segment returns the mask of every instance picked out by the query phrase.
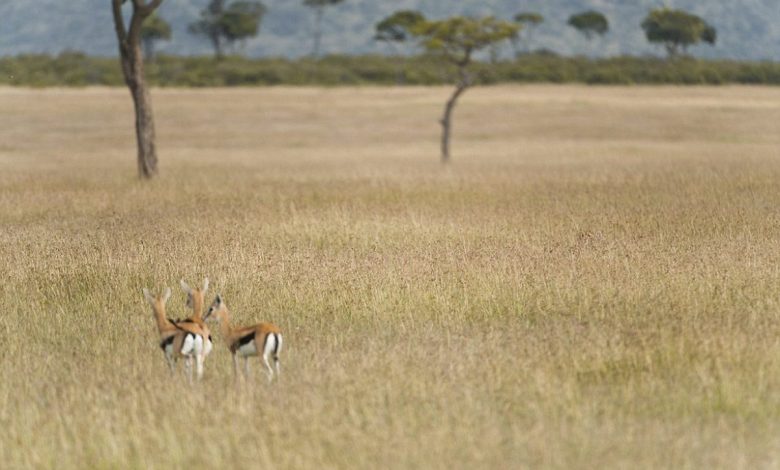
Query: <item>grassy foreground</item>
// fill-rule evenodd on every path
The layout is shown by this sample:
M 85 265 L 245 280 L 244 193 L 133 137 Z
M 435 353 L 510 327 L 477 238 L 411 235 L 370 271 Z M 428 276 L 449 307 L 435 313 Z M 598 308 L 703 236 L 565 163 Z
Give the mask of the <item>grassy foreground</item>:
M 448 88 L 164 90 L 155 93 L 162 177 L 149 185 L 136 181 L 129 95 L 122 89 L 51 90 L 0 89 L 0 257 L 3 269 L 0 300 L 0 456 L 3 468 L 752 468 L 780 466 L 780 88 L 602 88 L 534 86 L 479 89 L 467 93 L 455 116 L 454 167 L 443 171 L 437 160 L 438 119 Z M 229 355 L 217 334 L 204 381 L 194 388 L 168 376 L 142 288 L 175 287 L 169 315 L 184 316 L 184 297 L 176 286 L 181 276 L 194 284 L 206 274 L 213 280 L 210 295 L 221 291 L 237 322 L 274 321 L 286 332 L 281 383 L 267 386 L 256 362 L 251 386 L 233 387 Z

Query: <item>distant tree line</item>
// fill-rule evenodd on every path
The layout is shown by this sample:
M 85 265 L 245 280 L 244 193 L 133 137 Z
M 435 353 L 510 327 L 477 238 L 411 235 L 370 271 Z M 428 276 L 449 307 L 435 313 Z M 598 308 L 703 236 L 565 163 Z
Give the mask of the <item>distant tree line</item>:
M 240 47 L 249 39 L 258 35 L 262 21 L 267 11 L 266 5 L 256 0 L 211 0 L 201 12 L 199 19 L 189 25 L 188 32 L 208 39 L 217 59 L 224 58 L 226 48 L 234 54 L 240 52 Z M 661 45 L 669 58 L 676 58 L 687 53 L 690 46 L 702 43 L 714 45 L 717 40 L 717 30 L 703 19 L 691 13 L 666 7 L 651 10 L 640 25 L 650 43 Z M 510 40 L 515 50 L 515 55 L 530 53 L 535 31 L 546 20 L 540 13 L 526 11 L 515 14 L 513 21 L 519 26 L 517 32 Z M 610 30 L 610 22 L 604 14 L 594 10 L 589 10 L 571 15 L 566 23 L 580 33 L 589 42 L 606 35 Z M 323 19 L 327 8 L 342 4 L 346 0 L 301 0 L 303 6 L 311 9 L 314 13 L 311 57 L 319 57 L 322 51 Z M 421 13 L 416 11 L 404 10 L 393 14 L 377 23 L 375 39 L 393 45 L 409 42 L 414 38 L 408 35 L 403 37 L 392 36 L 395 32 L 388 28 L 403 24 Z M 147 22 L 142 33 L 146 57 L 152 59 L 155 42 L 171 39 L 171 26 L 158 15 L 153 15 Z M 403 54 L 402 50 L 391 46 L 391 54 Z M 524 46 L 522 52 L 517 48 L 522 42 Z
M 266 7 L 262 2 L 255 0 L 237 0 L 230 2 L 226 0 L 209 0 L 208 4 L 200 13 L 200 18 L 189 25 L 188 32 L 206 38 L 212 46 L 215 58 L 222 59 L 227 49 L 234 53 L 249 39 L 259 34 L 261 22 L 267 11 Z M 327 7 L 334 6 L 344 2 L 346 0 L 302 0 L 302 5 L 313 10 L 315 18 L 312 34 L 313 40 L 312 57 L 320 57 L 323 30 L 322 25 L 323 17 Z M 171 36 L 171 27 L 166 21 L 155 14 L 149 21 L 149 25 L 142 31 L 145 52 L 150 60 L 153 56 L 152 52 L 155 43 L 161 40 L 169 40 Z

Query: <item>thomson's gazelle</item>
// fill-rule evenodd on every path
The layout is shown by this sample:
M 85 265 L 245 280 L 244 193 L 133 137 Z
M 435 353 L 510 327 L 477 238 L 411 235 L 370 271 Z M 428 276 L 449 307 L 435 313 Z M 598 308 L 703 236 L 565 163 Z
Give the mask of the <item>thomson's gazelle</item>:
M 203 311 L 205 303 L 205 295 L 209 286 L 209 280 L 205 277 L 202 288 L 192 288 L 182 279 L 180 282 L 180 286 L 187 296 L 186 306 L 192 310 L 192 315 L 184 320 L 176 323 L 178 324 L 189 323 L 193 323 L 197 325 L 206 333 L 204 347 L 205 355 L 209 355 L 213 347 L 210 331 L 203 318 Z
M 153 296 L 148 289 L 144 288 L 143 293 L 147 302 L 152 306 L 160 337 L 160 346 L 164 353 L 171 372 L 175 372 L 175 362 L 182 356 L 185 360 L 185 366 L 188 379 L 192 383 L 192 360 L 195 360 L 198 379 L 202 377 L 203 372 L 204 348 L 204 342 L 208 337 L 201 327 L 194 323 L 187 323 L 177 324 L 166 318 L 165 312 L 166 304 L 171 295 L 171 289 L 167 287 L 162 296 Z
M 280 373 L 279 353 L 282 349 L 283 339 L 280 329 L 271 323 L 261 323 L 247 327 L 233 328 L 230 323 L 229 312 L 220 295 L 218 295 L 206 313 L 205 319 L 215 318 L 219 323 L 221 333 L 233 357 L 234 374 L 238 377 L 238 356 L 244 357 L 244 374 L 248 379 L 249 373 L 248 357 L 253 356 L 262 356 L 266 368 L 269 382 L 273 380 L 274 371 L 269 362 L 269 357 L 273 358 L 277 377 Z

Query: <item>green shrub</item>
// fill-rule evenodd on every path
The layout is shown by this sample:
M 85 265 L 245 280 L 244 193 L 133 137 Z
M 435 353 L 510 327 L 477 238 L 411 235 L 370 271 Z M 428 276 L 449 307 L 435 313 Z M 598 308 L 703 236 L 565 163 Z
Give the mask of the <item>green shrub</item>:
M 182 57 L 161 55 L 147 65 L 147 76 L 152 85 L 194 87 L 292 85 L 391 85 L 400 82 L 410 85 L 438 85 L 450 82 L 453 75 L 450 67 L 430 55 L 404 58 L 373 55 L 359 56 L 329 56 L 319 59 L 306 58 L 295 60 L 280 58 L 251 59 L 232 55 L 217 62 L 209 57 Z M 707 61 L 685 58 L 671 61 L 649 57 L 618 57 L 594 60 L 581 57 L 568 58 L 549 53 L 526 54 L 515 60 L 494 64 L 475 63 L 475 78 L 482 84 L 547 82 L 554 83 L 624 84 L 761 84 L 780 85 L 780 64 L 772 62 Z M 83 86 L 96 85 L 119 86 L 123 84 L 119 62 L 114 58 L 90 57 L 78 52 L 67 51 L 55 56 L 32 54 L 0 58 L 0 84 L 16 86 Z

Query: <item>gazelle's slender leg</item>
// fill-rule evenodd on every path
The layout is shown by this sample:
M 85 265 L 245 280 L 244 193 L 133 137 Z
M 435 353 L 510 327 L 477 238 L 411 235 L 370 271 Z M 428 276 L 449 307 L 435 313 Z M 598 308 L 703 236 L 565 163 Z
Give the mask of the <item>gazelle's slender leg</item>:
M 281 333 L 276 336 L 278 344 L 274 352 L 274 356 L 273 357 L 276 370 L 277 379 L 280 374 L 280 367 L 279 354 L 281 351 L 283 342 Z
M 171 354 L 170 354 L 166 352 L 165 356 L 171 375 L 175 375 L 175 361 Z
M 249 360 L 248 356 L 244 356 L 244 371 L 246 379 L 249 380 L 250 375 L 249 366 Z
M 234 352 L 233 357 L 233 365 L 234 377 L 237 382 L 239 378 L 238 361 L 238 357 Z
M 263 361 L 265 365 L 267 370 L 266 374 L 270 383 L 273 379 L 273 370 L 269 364 L 268 355 L 263 355 Z
M 202 379 L 203 373 L 203 367 L 205 356 L 205 354 L 197 354 L 195 357 L 196 370 L 197 378 L 199 381 Z
M 189 383 L 192 384 L 193 382 L 193 377 L 192 356 L 187 356 L 185 360 L 185 373 L 187 377 Z

